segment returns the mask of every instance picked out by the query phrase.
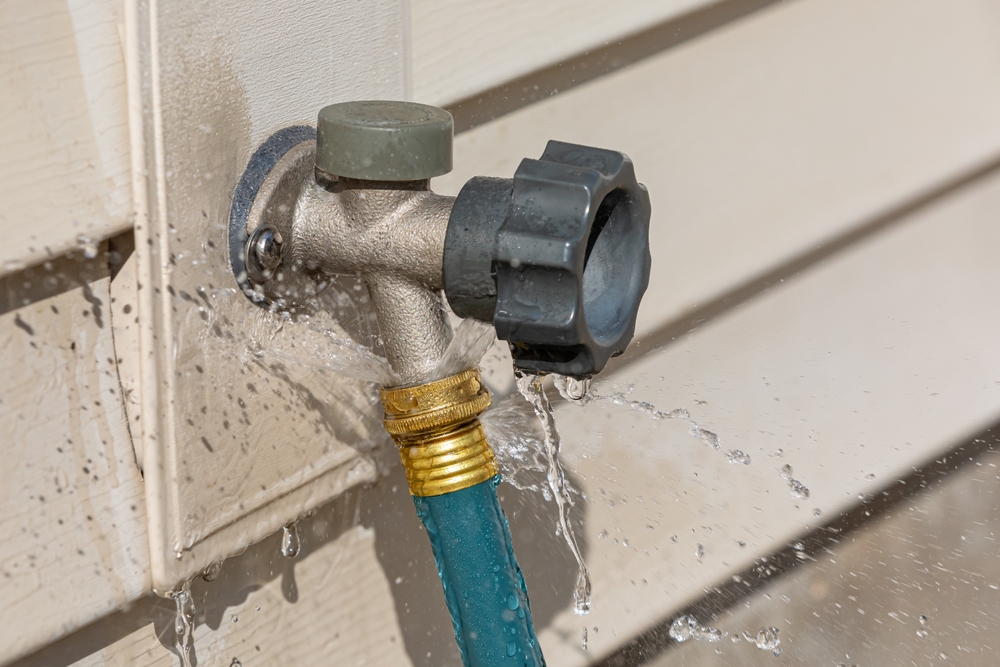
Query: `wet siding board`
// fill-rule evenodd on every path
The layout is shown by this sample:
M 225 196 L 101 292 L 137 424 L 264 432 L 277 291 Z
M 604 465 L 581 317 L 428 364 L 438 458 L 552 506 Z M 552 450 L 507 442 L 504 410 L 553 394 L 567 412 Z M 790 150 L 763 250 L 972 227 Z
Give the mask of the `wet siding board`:
M 51 270 L 41 268 L 0 281 L 5 299 L 0 317 L 0 372 L 6 385 L 0 399 L 0 428 L 4 465 L 0 467 L 0 580 L 0 663 L 38 647 L 108 613 L 149 590 L 145 498 L 123 412 L 122 397 L 114 364 L 108 273 L 95 261 L 79 261 L 79 257 L 55 262 Z
M 141 4 L 135 18 L 136 60 L 144 84 L 136 92 L 150 111 L 133 119 L 147 138 L 136 161 L 143 166 L 141 213 L 135 229 L 139 282 L 150 287 L 140 291 L 143 444 L 153 586 L 168 591 L 218 559 L 236 553 L 353 485 L 374 479 L 374 468 L 357 450 L 387 437 L 374 407 L 378 400 L 368 383 L 302 365 L 284 363 L 249 353 L 282 328 L 281 318 L 255 305 L 238 290 L 230 259 L 228 225 L 233 192 L 252 154 L 269 135 L 289 125 L 312 124 L 320 107 L 351 99 L 400 99 L 404 93 L 404 21 L 400 0 L 269 2 L 247 4 L 238 0 Z
M 722 449 L 714 450 L 689 433 L 691 422 L 679 420 L 652 421 L 648 415 L 595 403 L 584 409 L 565 404 L 557 413 L 568 463 L 588 498 L 585 533 L 595 601 L 585 625 L 599 628 L 585 654 L 579 649 L 583 622 L 569 606 L 539 635 L 551 665 L 587 665 L 749 566 L 858 504 L 860 496 L 871 496 L 1000 419 L 1000 350 L 994 340 L 1000 321 L 1000 277 L 992 250 L 1000 243 L 1000 171 L 995 173 L 908 217 L 900 226 L 827 261 L 825 265 L 775 288 L 596 386 L 597 392 L 632 391 L 629 400 L 648 401 L 663 411 L 687 407 L 693 421 L 719 435 Z M 752 459 L 749 465 L 732 465 L 728 453 L 739 449 Z M 809 488 L 808 498 L 792 494 L 789 476 Z M 776 614 L 767 626 L 799 621 Z
M 76 247 L 81 239 L 104 239 L 131 226 L 131 192 L 124 60 L 120 41 L 121 3 L 110 1 L 11 0 L 0 4 L 0 203 L 0 230 L 6 239 L 0 250 L 0 277 Z
M 332 664 L 357 665 L 388 665 L 406 667 L 411 664 L 403 649 L 389 586 L 375 556 L 375 533 L 363 528 L 352 528 L 305 557 L 276 563 L 276 570 L 282 573 L 260 586 L 241 586 L 241 568 L 252 567 L 243 557 L 227 565 L 215 589 L 226 586 L 231 590 L 221 593 L 207 609 L 200 609 L 201 621 L 193 636 L 197 664 L 203 667 L 230 667 L 236 664 L 308 667 L 321 667 Z M 136 605 L 134 613 L 144 616 L 140 628 L 93 653 L 74 660 L 73 646 L 63 645 L 18 663 L 13 667 L 42 667 L 56 662 L 67 667 L 175 667 L 180 658 L 163 645 L 157 633 L 163 633 L 165 641 L 172 642 L 172 602 L 146 600 Z M 127 622 L 114 616 L 90 631 L 115 637 L 115 623 Z M 195 595 L 211 588 L 214 584 L 200 584 Z M 272 539 L 267 544 L 277 556 L 277 543 Z M 226 581 L 227 572 L 237 579 Z

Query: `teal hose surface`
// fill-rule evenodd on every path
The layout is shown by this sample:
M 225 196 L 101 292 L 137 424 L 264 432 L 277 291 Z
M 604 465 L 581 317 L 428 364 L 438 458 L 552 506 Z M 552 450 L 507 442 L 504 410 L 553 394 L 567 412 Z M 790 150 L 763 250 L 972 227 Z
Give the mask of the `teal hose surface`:
M 498 477 L 462 490 L 438 496 L 424 497 L 413 496 L 414 503 L 430 539 L 463 663 L 467 667 L 543 667 L 545 663 L 534 631 L 524 578 L 514 555 L 508 523 L 497 496 Z

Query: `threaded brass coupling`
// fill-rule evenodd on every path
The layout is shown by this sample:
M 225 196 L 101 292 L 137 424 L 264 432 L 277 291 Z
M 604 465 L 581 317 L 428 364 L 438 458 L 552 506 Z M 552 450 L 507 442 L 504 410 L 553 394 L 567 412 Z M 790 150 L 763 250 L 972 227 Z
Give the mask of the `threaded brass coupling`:
M 397 388 L 382 388 L 380 393 L 384 409 L 384 426 L 397 444 L 408 481 L 410 493 L 415 496 L 436 496 L 461 490 L 490 479 L 498 474 L 497 464 L 478 417 L 491 403 L 491 397 L 478 370 L 472 369 L 437 381 L 417 386 Z

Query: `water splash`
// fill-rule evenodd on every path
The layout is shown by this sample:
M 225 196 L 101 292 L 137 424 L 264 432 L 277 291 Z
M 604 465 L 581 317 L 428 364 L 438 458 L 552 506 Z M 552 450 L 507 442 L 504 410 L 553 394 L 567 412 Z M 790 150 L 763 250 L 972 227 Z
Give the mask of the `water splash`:
M 754 638 L 754 642 L 757 648 L 761 650 L 771 650 L 775 656 L 780 655 L 781 651 L 779 647 L 780 643 L 779 632 L 778 628 L 774 627 L 760 629 Z
M 480 361 L 496 340 L 495 330 L 491 324 L 469 318 L 462 321 L 458 327 L 444 354 L 432 374 L 422 381 L 433 381 L 447 377 L 477 366 Z
M 718 629 L 701 625 L 692 615 L 683 615 L 673 621 L 669 629 L 669 635 L 675 642 L 682 643 L 692 639 L 708 641 L 710 643 L 716 643 L 728 634 Z
M 193 641 L 193 632 L 196 620 L 194 603 L 190 591 L 190 581 L 184 583 L 180 589 L 172 593 L 170 597 L 174 599 L 176 605 L 175 624 L 175 646 L 181 657 L 182 667 L 192 667 Z
M 694 437 L 700 438 L 706 445 L 716 450 L 721 450 L 721 440 L 716 433 L 691 420 L 689 411 L 685 408 L 678 408 L 667 412 L 659 410 L 649 402 L 629 399 L 623 391 L 605 395 L 592 390 L 589 378 L 583 380 L 556 375 L 553 383 L 562 397 L 569 402 L 582 406 L 593 402 L 602 401 L 609 402 L 614 405 L 625 407 L 647 415 L 657 421 L 668 419 L 681 419 L 689 422 L 690 426 L 689 433 Z M 729 453 L 730 461 L 748 466 L 751 458 L 737 449 Z M 733 460 L 733 453 L 742 454 L 739 460 Z
M 295 558 L 300 552 L 301 545 L 296 522 L 292 522 L 283 526 L 283 531 L 281 547 L 281 555 L 287 558 Z
M 731 450 L 727 455 L 730 463 L 736 465 L 749 465 L 751 462 L 751 457 L 742 451 L 743 450 Z
M 554 385 L 562 397 L 568 401 L 576 403 L 583 401 L 587 398 L 590 393 L 592 381 L 590 377 L 582 378 L 576 378 L 568 376 L 554 375 Z
M 793 478 L 793 469 L 788 463 L 779 470 L 779 474 L 788 483 L 789 491 L 793 498 L 800 499 L 808 499 L 810 496 L 810 490 L 798 480 Z
M 543 428 L 545 452 L 548 464 L 546 474 L 549 489 L 556 502 L 558 511 L 558 527 L 578 564 L 579 572 L 574 590 L 575 612 L 579 615 L 584 615 L 590 612 L 591 596 L 591 584 L 588 570 L 577 542 L 569 517 L 569 509 L 573 504 L 559 457 L 561 442 L 555 423 L 553 412 L 539 375 L 515 371 L 516 383 L 521 394 L 532 406 Z
M 481 415 L 480 419 L 497 459 L 504 481 L 521 490 L 552 495 L 544 478 L 548 467 L 541 424 L 531 404 L 525 401 L 520 394 L 515 394 L 492 405 L 490 409 Z

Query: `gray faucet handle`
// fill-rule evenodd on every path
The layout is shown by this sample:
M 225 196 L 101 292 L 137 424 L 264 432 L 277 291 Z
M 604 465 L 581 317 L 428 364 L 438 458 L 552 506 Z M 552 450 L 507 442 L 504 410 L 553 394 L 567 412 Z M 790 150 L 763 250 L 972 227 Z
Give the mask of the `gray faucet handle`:
M 416 103 L 396 101 L 356 101 L 326 106 L 318 113 L 316 167 L 322 171 L 335 176 L 372 181 L 420 181 L 447 173 L 452 170 L 453 120 L 451 114 L 440 108 Z
M 512 180 L 476 178 L 469 181 L 456 199 L 446 236 L 444 262 L 445 293 L 457 315 L 494 322 L 498 337 L 509 342 L 516 367 L 522 370 L 585 377 L 601 371 L 611 357 L 623 352 L 633 337 L 639 304 L 648 284 L 651 260 L 647 241 L 651 206 L 646 188 L 637 182 L 630 158 L 618 152 L 551 141 L 539 160 L 524 159 Z

